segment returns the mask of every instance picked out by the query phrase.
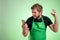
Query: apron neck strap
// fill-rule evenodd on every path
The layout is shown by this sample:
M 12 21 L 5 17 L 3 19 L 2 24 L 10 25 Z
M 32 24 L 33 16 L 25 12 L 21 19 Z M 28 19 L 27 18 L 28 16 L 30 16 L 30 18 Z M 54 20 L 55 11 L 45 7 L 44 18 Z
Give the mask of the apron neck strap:
M 43 15 L 41 18 L 44 23 L 43 17 Z M 34 19 L 33 20 L 34 22 Z

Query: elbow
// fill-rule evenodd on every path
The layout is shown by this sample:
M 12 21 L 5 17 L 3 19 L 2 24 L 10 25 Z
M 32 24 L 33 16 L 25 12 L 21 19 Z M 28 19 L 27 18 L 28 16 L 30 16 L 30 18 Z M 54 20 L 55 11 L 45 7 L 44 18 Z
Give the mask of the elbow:
M 58 30 L 54 30 L 54 32 L 58 32 Z
M 25 37 L 28 35 L 24 34 L 22 35 Z
M 23 33 L 23 36 L 26 37 L 28 35 L 25 33 Z
M 58 26 L 53 26 L 55 27 L 53 31 L 56 32 L 58 32 Z
M 28 34 L 28 31 L 23 31 L 23 35 L 25 38 Z
M 53 32 L 57 32 L 59 31 L 55 31 Z

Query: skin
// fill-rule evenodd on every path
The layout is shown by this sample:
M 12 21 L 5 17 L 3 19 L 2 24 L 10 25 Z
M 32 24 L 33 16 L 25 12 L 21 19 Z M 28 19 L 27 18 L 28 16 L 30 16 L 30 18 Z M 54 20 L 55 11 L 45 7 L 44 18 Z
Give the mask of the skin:
M 58 30 L 58 19 L 56 13 L 57 12 L 53 9 L 52 8 L 52 13 L 51 14 L 55 19 L 54 24 L 50 24 L 49 27 L 53 32 L 57 32 Z M 28 35 L 29 29 L 27 23 L 26 24 L 24 20 L 22 20 L 22 24 L 23 34 L 25 37 Z M 42 11 L 38 12 L 40 11 L 37 11 L 37 9 L 32 9 L 32 14 L 34 19 L 38 18 L 39 20 L 42 16 Z

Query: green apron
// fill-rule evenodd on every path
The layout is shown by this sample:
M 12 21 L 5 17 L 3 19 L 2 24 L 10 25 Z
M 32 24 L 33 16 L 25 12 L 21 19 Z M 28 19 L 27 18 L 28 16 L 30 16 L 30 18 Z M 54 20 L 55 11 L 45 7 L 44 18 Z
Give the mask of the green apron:
M 34 22 L 34 18 L 33 20 L 32 29 L 31 27 L 30 36 L 30 40 L 46 40 L 46 29 L 43 18 L 42 17 L 42 22 Z

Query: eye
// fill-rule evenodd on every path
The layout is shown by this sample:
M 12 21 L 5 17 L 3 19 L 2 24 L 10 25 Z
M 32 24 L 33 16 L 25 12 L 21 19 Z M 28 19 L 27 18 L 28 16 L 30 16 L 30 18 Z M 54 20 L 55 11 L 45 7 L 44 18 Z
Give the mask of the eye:
M 35 13 L 37 12 L 33 12 L 31 13 Z

